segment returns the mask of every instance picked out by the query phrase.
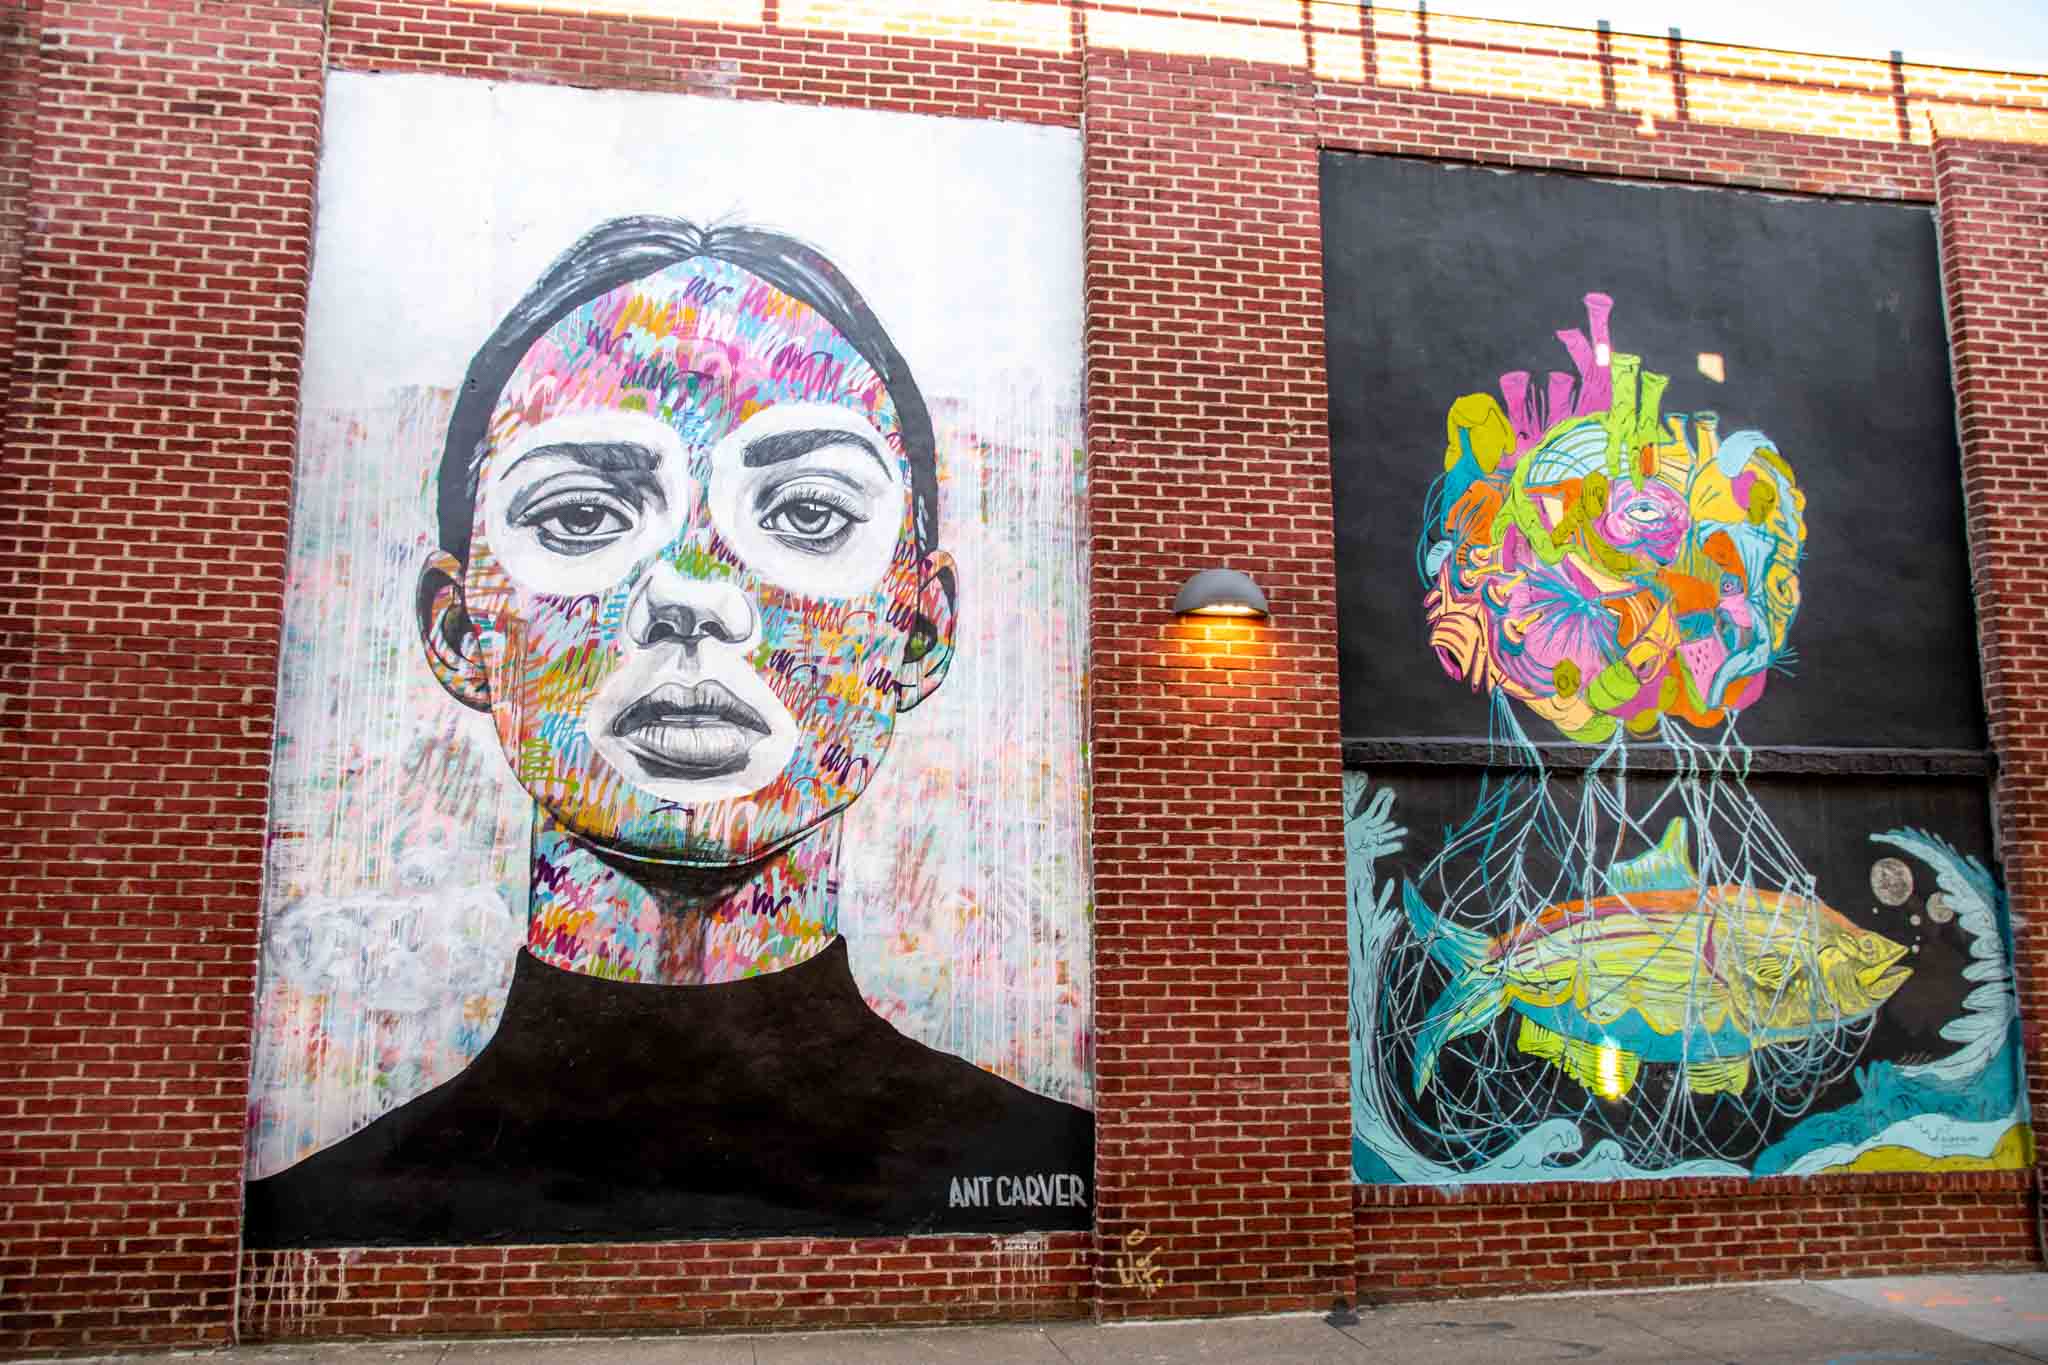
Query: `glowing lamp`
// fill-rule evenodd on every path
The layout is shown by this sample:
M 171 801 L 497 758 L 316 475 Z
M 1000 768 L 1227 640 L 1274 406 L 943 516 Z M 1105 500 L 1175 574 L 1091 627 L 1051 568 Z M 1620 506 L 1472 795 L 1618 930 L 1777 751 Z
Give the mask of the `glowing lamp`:
M 1265 595 L 1251 578 L 1236 570 L 1217 568 L 1197 572 L 1181 587 L 1174 601 L 1173 610 L 1177 616 L 1268 618 L 1269 610 Z

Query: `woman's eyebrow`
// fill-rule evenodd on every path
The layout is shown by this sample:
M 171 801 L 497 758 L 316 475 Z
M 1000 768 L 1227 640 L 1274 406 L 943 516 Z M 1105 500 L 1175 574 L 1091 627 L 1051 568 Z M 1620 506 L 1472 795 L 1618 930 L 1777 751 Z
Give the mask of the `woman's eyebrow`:
M 822 449 L 839 446 L 853 446 L 866 452 L 888 475 L 895 473 L 873 441 L 841 428 L 816 428 L 765 435 L 747 443 L 741 463 L 748 468 L 765 467 L 795 459 Z
M 640 504 L 650 497 L 663 508 L 668 504 L 657 475 L 661 462 L 659 452 L 634 442 L 560 442 L 539 446 L 526 452 L 507 469 L 507 476 L 529 460 L 546 457 L 565 458 L 603 477 L 621 492 Z M 507 516 L 515 519 L 530 505 L 550 491 L 546 481 L 519 492 L 508 509 Z
M 566 458 L 601 474 L 653 474 L 660 468 L 661 458 L 657 451 L 636 442 L 614 441 L 610 442 L 558 442 L 537 446 L 525 452 L 507 468 L 508 473 L 530 460 L 549 457 Z

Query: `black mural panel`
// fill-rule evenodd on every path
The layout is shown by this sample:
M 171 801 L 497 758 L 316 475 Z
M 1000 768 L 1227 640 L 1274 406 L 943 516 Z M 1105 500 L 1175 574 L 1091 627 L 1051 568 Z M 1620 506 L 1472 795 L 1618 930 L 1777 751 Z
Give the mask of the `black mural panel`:
M 1993 868 L 1975 644 L 1933 225 L 1923 209 L 1642 186 L 1331 154 L 1323 183 L 1350 907 L 1354 1171 L 1364 1182 L 1419 1183 L 2020 1168 L 2029 1161 L 2006 904 Z
M 1751 745 L 1981 748 L 1984 735 L 1963 531 L 1958 457 L 1932 215 L 1925 208 L 1625 184 L 1332 153 L 1323 158 L 1326 298 L 1345 736 L 1486 735 L 1490 716 L 1485 690 L 1451 684 L 1432 656 L 1418 556 L 1426 499 L 1444 470 L 1448 411 L 1465 394 L 1497 394 L 1501 376 L 1526 370 L 1536 393 L 1574 367 L 1557 333 L 1587 327 L 1587 294 L 1611 298 L 1612 348 L 1669 377 L 1662 413 L 1716 413 L 1722 437 L 1748 428 L 1767 435 L 1803 490 L 1805 534 L 1797 565 L 1800 608 L 1758 704 L 1742 708 L 1741 733 Z

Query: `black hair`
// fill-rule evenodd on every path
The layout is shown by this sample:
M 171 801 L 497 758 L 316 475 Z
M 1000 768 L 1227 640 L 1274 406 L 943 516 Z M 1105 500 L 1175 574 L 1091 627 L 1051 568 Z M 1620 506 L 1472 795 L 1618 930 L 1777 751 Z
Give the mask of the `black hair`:
M 557 258 L 503 319 L 473 357 L 449 424 L 439 472 L 438 517 L 442 549 L 467 563 L 479 477 L 490 421 L 504 386 L 534 343 L 568 313 L 622 285 L 690 259 L 707 258 L 743 268 L 814 310 L 838 331 L 875 371 L 892 399 L 909 468 L 915 541 L 920 555 L 929 553 L 937 541 L 936 444 L 929 410 L 904 360 L 867 304 L 839 270 L 816 249 L 783 234 L 743 227 L 701 228 L 685 220 L 658 216 L 633 216 L 609 220 L 587 233 Z

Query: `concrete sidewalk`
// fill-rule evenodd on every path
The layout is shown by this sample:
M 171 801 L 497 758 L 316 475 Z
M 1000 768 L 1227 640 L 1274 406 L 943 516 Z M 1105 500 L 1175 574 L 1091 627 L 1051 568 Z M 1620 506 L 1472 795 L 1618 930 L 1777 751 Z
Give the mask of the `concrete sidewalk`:
M 1469 1301 L 1363 1310 L 1353 1322 L 1309 1315 L 1162 1323 L 987 1326 L 889 1331 L 786 1332 L 770 1335 L 512 1339 L 249 1347 L 155 1357 L 259 1365 L 316 1362 L 338 1365 L 461 1365 L 484 1361 L 523 1365 L 940 1365 L 1179 1365 L 1183 1362 L 1350 1362 L 1359 1365 L 1503 1365 L 1547 1361 L 1812 1363 L 1816 1365 L 1882 1365 L 1887 1362 L 1975 1365 L 2048 1364 L 2048 1274 L 1920 1277 Z

